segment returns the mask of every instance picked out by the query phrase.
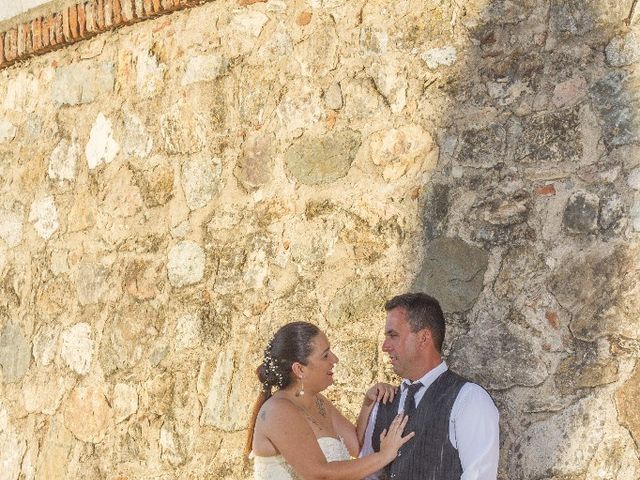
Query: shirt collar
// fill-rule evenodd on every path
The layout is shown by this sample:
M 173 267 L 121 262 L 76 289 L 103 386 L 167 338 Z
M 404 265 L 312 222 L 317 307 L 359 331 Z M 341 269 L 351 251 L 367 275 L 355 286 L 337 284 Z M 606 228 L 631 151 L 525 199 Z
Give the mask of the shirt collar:
M 422 383 L 423 386 L 428 388 L 438 377 L 448 369 L 447 363 L 443 360 L 440 364 L 426 373 L 425 375 L 413 382 L 407 379 L 403 379 L 402 386 L 403 390 L 407 388 L 410 384 L 418 382 Z

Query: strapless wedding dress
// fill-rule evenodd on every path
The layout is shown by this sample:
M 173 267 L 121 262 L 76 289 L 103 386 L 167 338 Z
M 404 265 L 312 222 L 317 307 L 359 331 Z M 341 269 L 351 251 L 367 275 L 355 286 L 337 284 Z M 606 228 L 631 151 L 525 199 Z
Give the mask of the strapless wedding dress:
M 299 480 L 293 469 L 284 459 L 281 455 L 267 457 L 257 456 L 253 456 L 254 460 L 254 480 Z M 342 439 L 338 439 L 333 437 L 320 437 L 317 441 L 328 462 L 346 460 L 352 459 Z

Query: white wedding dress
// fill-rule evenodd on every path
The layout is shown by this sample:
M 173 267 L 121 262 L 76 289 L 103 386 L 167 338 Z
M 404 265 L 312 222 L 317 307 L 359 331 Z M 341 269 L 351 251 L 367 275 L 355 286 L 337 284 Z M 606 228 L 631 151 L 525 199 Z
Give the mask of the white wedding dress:
M 299 480 L 293 469 L 284 459 L 281 455 L 267 457 L 257 456 L 253 456 L 254 460 L 254 480 Z M 319 437 L 317 441 L 328 462 L 334 461 L 349 460 L 351 457 L 342 439 L 338 439 L 333 437 Z

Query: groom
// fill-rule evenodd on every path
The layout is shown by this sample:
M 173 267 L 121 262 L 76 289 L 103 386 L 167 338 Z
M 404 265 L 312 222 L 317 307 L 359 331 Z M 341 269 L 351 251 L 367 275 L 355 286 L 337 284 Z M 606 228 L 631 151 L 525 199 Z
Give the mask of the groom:
M 444 315 L 437 300 L 423 293 L 407 293 L 393 298 L 384 305 L 387 312 L 383 349 L 390 357 L 394 372 L 404 379 L 393 402 L 377 404 L 370 415 L 361 456 L 380 450 L 380 433 L 387 428 L 399 411 L 403 411 L 410 417 L 405 432 L 416 431 L 416 436 L 401 448 L 396 459 L 382 471 L 368 478 L 373 479 L 495 480 L 497 476 L 499 445 L 499 414 L 489 394 L 480 386 L 470 382 L 449 370 L 441 355 L 445 331 Z

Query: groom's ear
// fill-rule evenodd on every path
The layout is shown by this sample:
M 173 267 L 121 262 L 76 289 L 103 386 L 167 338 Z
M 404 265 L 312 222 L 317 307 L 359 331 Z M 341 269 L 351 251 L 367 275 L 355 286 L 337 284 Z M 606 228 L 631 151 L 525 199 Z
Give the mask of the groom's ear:
M 433 340 L 431 332 L 428 328 L 424 328 L 419 331 L 419 338 L 420 344 L 426 347 L 430 344 L 432 344 Z

